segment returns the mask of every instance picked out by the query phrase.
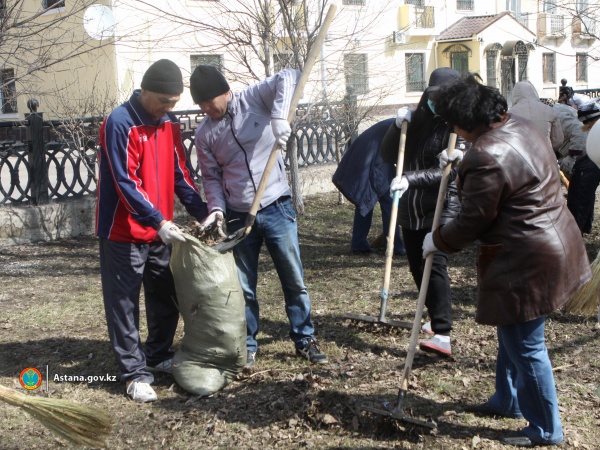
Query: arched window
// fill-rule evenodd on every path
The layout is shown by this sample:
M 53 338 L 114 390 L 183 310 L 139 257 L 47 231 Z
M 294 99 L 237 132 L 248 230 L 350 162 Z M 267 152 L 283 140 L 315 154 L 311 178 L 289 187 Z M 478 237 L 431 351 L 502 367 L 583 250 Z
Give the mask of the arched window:
M 454 44 L 449 46 L 442 52 L 446 57 L 450 59 L 450 66 L 458 72 L 462 74 L 469 71 L 468 63 L 468 59 L 472 56 L 472 50 L 468 47 L 464 45 L 460 44 Z
M 536 48 L 530 43 L 525 43 L 522 41 L 517 41 L 514 47 L 513 54 L 514 58 L 518 60 L 518 66 L 517 81 L 523 81 L 528 79 L 528 61 L 529 51 Z
M 486 79 L 487 85 L 492 87 L 499 88 L 499 81 L 498 76 L 499 72 L 498 65 L 499 58 L 498 58 L 500 50 L 502 49 L 502 45 L 499 43 L 494 43 L 487 46 L 485 50 L 486 62 Z

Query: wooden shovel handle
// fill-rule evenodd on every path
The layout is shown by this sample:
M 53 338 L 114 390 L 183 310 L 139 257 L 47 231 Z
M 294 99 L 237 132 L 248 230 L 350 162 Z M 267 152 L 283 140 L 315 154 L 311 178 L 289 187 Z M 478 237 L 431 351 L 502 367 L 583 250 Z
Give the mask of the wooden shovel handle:
M 326 16 L 315 40 L 312 45 L 308 55 L 300 77 L 295 88 L 288 112 L 287 120 L 291 123 L 295 116 L 297 106 L 302 96 L 304 88 L 308 80 L 311 71 L 321 50 L 322 45 L 325 39 L 329 27 L 332 22 L 337 6 L 331 3 Z M 280 149 L 280 145 L 276 142 L 271 151 L 261 178 L 247 217 L 245 223 L 245 229 L 244 234 L 248 234 L 254 222 L 272 170 L 276 162 Z

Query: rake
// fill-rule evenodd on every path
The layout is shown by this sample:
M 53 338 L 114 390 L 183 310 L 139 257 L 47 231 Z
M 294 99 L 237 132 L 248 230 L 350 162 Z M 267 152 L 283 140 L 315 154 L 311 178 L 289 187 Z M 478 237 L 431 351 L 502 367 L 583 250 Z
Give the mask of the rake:
M 437 426 L 434 422 L 422 420 L 406 416 L 403 405 L 408 389 L 408 385 L 417 344 L 421 325 L 421 320 L 427 294 L 429 281 L 433 262 L 434 253 L 430 253 L 426 259 L 421 286 L 418 299 L 414 322 L 413 322 L 409 347 L 404 366 L 401 384 L 394 406 L 390 407 L 388 403 L 383 404 L 384 409 L 363 405 L 361 409 L 368 412 L 402 421 L 416 425 L 433 429 Z M 444 169 L 442 179 L 440 184 L 432 228 L 434 232 L 439 226 L 445 198 L 449 176 L 452 167 L 449 163 Z M 454 149 L 457 137 L 456 133 L 451 133 L 448 145 L 448 149 Z
M 388 302 L 392 263 L 399 200 L 400 198 L 399 191 L 394 191 L 393 203 L 391 211 L 389 228 L 387 240 L 386 253 L 385 268 L 383 284 L 381 295 L 381 302 L 379 316 L 360 315 L 350 313 L 343 316 L 348 319 L 373 323 L 402 328 L 411 329 L 414 325 L 410 322 L 393 320 L 386 318 L 387 302 Z M 402 122 L 397 163 L 396 168 L 396 176 L 401 176 L 403 172 L 403 168 L 406 138 L 408 122 L 406 120 Z

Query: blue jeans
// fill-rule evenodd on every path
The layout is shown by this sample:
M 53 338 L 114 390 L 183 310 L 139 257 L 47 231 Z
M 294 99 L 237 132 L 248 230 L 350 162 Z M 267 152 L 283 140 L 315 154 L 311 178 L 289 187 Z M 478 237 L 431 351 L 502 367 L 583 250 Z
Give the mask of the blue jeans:
M 286 313 L 290 324 L 289 335 L 297 348 L 303 347 L 307 340 L 314 337 L 314 327 L 310 317 L 311 307 L 309 295 L 303 279 L 304 275 L 299 246 L 296 216 L 290 197 L 283 197 L 257 212 L 255 222 L 249 234 L 233 248 L 233 252 L 246 305 L 247 335 L 247 350 L 256 352 L 258 348 L 256 337 L 259 331 L 259 305 L 256 293 L 259 256 L 263 241 L 270 254 L 279 277 L 284 296 Z M 228 210 L 228 232 L 233 232 L 244 226 L 247 214 Z
M 544 334 L 545 316 L 527 322 L 497 327 L 499 345 L 496 368 L 496 391 L 488 402 L 490 406 L 501 414 L 511 417 L 524 417 L 530 424 L 522 430 L 534 443 L 551 445 L 562 442 L 563 436 L 562 427 L 558 409 L 558 403 L 551 364 L 545 344 Z
M 368 235 L 372 224 L 373 210 L 363 217 L 360 213 L 359 208 L 355 207 L 351 246 L 351 250 L 357 252 L 370 250 L 370 246 L 368 240 Z M 393 204 L 393 199 L 387 192 L 379 200 L 380 211 L 381 209 L 383 234 L 387 237 L 389 232 L 391 212 Z M 395 232 L 393 253 L 396 255 L 401 255 L 405 254 L 404 244 L 402 240 L 400 227 L 397 223 Z

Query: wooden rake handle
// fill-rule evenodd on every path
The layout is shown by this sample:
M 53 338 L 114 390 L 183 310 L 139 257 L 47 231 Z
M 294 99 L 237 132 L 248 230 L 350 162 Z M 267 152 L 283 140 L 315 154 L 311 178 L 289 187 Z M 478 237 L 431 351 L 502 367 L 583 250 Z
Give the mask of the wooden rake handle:
M 402 376 L 401 389 L 406 391 L 408 384 L 421 326 L 421 320 L 427 294 L 434 254 L 430 253 L 426 259 L 417 305 L 413 327 L 411 333 L 411 338 Z M 452 165 L 448 164 L 444 169 L 439 189 L 432 227 L 433 232 L 439 227 L 440 222 L 447 190 L 447 186 Z M 448 152 L 455 148 L 457 137 L 456 133 L 451 133 L 448 145 Z
M 394 192 L 387 241 L 385 267 L 383 284 L 381 298 L 381 303 L 379 319 L 380 323 L 385 320 L 387 307 L 387 302 L 389 295 L 389 287 L 390 283 L 395 235 L 397 221 L 398 207 L 400 196 L 398 191 Z M 397 162 L 396 167 L 396 177 L 401 176 L 403 172 L 403 168 L 408 121 L 404 120 L 402 123 Z
M 333 3 L 329 8 L 326 16 L 315 40 L 312 45 L 308 55 L 300 77 L 298 81 L 289 107 L 287 120 L 290 124 L 295 116 L 297 106 L 302 96 L 304 88 L 308 80 L 311 71 L 321 50 L 322 45 L 325 39 L 329 27 L 333 19 L 337 6 Z M 249 234 L 254 222 L 271 173 L 279 154 L 280 146 L 276 141 L 271 151 L 248 214 L 245 223 L 244 235 Z

